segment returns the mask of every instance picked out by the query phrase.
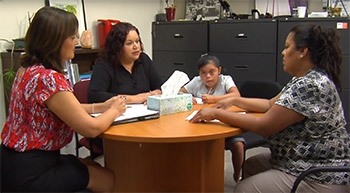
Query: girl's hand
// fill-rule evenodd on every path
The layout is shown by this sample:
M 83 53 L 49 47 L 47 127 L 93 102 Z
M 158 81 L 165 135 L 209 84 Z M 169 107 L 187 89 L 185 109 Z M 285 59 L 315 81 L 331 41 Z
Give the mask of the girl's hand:
M 201 98 L 202 98 L 203 103 L 210 104 L 215 103 L 214 98 L 212 95 L 208 94 L 203 94 Z
M 195 97 L 192 97 L 192 101 L 193 105 L 196 105 L 197 103 L 197 101 Z

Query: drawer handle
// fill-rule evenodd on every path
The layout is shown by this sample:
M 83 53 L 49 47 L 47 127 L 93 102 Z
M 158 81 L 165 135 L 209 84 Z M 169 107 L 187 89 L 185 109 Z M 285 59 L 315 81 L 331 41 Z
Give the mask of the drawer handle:
M 183 38 L 184 36 L 180 34 L 174 34 L 174 38 Z
M 174 65 L 184 65 L 184 63 L 182 63 L 174 62 Z
M 235 68 L 237 70 L 248 70 L 248 66 L 244 65 L 236 65 Z
M 235 38 L 238 39 L 247 39 L 248 37 L 249 36 L 244 34 L 244 33 L 240 33 L 236 35 Z

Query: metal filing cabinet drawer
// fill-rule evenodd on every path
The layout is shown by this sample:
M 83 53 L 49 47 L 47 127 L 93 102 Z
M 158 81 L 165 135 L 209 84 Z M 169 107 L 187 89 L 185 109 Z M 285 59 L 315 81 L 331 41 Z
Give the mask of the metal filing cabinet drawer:
M 245 81 L 252 80 L 264 80 L 275 81 L 275 74 L 276 70 L 275 61 L 275 54 L 253 54 L 231 53 L 211 53 L 221 59 L 220 60 L 221 64 L 223 68 L 223 73 L 231 75 L 235 82 L 238 87 Z
M 245 20 L 223 21 L 213 21 L 209 23 L 209 33 L 210 37 L 209 42 L 209 52 L 225 52 L 248 53 L 275 53 L 276 49 L 276 42 L 277 24 L 276 20 L 272 19 L 268 19 L 264 20 Z
M 202 51 L 206 52 L 208 48 L 208 28 L 207 22 L 186 22 L 188 21 L 179 22 L 173 21 L 175 22 L 152 22 L 152 34 L 153 50 L 181 51 Z
M 277 53 L 279 53 L 277 56 L 277 80 L 280 84 L 284 85 L 291 79 L 291 75 L 287 74 L 283 69 L 282 59 L 281 52 L 284 48 L 286 38 L 291 28 L 299 24 L 311 23 L 323 26 L 324 27 L 331 27 L 336 29 L 340 35 L 341 39 L 340 45 L 342 50 L 343 56 L 342 71 L 342 75 L 341 80 L 343 88 L 349 88 L 349 60 L 350 50 L 349 45 L 350 39 L 350 31 L 349 27 L 350 23 L 350 18 L 344 18 L 338 17 L 340 18 L 304 18 L 300 19 L 296 18 L 290 18 L 282 19 L 278 21 L 278 48 Z M 344 24 L 342 23 L 347 23 L 347 29 L 342 29 L 336 26 Z
M 276 36 L 277 30 L 277 23 L 275 19 L 268 19 L 252 20 L 248 19 L 246 20 L 240 20 L 222 21 L 216 20 L 209 22 L 209 53 L 218 57 L 224 69 L 224 73 L 231 75 L 239 89 L 242 83 L 249 80 L 265 80 L 276 81 L 276 54 L 277 40 Z
M 152 22 L 152 36 L 153 54 L 152 56 L 153 62 L 163 82 L 166 81 L 175 70 L 179 70 L 185 72 L 191 80 L 192 76 L 198 75 L 197 62 L 201 55 L 208 52 L 208 22 L 204 21 L 199 22 L 197 21 L 174 21 L 170 22 Z
M 156 68 L 163 81 L 167 80 L 170 76 L 175 70 L 179 70 L 186 73 L 189 77 L 191 79 L 195 76 L 199 74 L 199 73 L 197 69 L 197 62 L 203 52 L 182 52 L 160 51 L 154 51 L 154 55 L 153 60 Z

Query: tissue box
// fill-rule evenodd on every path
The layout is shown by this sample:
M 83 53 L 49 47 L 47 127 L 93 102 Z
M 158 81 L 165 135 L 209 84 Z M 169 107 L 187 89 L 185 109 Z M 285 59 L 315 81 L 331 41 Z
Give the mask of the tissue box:
M 177 95 L 165 96 L 159 95 L 149 96 L 147 99 L 147 108 L 151 110 L 155 110 L 160 112 L 158 113 L 161 115 L 173 114 L 174 113 L 189 111 L 192 110 L 192 96 L 191 94 L 183 93 L 178 93 Z

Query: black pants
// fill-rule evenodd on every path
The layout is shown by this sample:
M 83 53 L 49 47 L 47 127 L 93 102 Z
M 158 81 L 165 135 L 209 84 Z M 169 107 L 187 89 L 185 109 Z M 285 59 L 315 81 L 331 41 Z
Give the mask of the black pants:
M 72 155 L 60 155 L 59 150 L 55 151 L 51 151 L 35 150 L 23 152 L 19 152 L 1 145 L 1 188 L 2 192 L 72 192 L 81 190 L 86 188 L 89 181 L 89 175 L 87 167 L 78 160 L 78 158 Z

